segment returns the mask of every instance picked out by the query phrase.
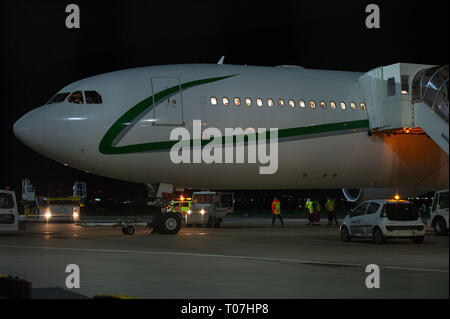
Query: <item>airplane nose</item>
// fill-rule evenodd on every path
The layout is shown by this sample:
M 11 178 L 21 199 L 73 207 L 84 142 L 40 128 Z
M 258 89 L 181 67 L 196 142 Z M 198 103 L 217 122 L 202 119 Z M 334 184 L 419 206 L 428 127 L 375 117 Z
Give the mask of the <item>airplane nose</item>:
M 43 118 L 40 114 L 41 112 L 38 110 L 34 110 L 26 114 L 15 123 L 13 128 L 14 134 L 20 141 L 31 148 L 36 149 L 36 148 L 41 149 L 45 141 L 45 124 Z

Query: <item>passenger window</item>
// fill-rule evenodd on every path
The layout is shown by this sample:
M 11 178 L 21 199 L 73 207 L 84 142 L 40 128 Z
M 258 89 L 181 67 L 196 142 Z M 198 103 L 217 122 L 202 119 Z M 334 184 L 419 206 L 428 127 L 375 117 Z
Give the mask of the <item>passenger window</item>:
M 77 91 L 73 93 L 72 94 L 68 100 L 69 103 L 82 104 L 84 103 L 83 95 L 81 91 Z
M 85 91 L 85 96 L 87 105 L 88 104 L 102 104 L 102 98 L 100 94 L 98 92 L 94 91 Z
M 268 101 L 268 105 L 269 107 L 273 107 L 274 106 L 274 102 L 272 98 L 271 100 L 269 97 Z
M 358 207 L 354 209 L 351 215 L 352 216 L 360 216 L 364 215 L 368 205 L 368 203 L 362 203 L 362 204 L 358 206 Z
M 336 103 L 333 101 L 332 102 L 331 100 L 330 105 L 333 110 L 336 110 Z
M 316 105 L 315 101 L 310 101 L 310 107 L 313 109 L 317 108 L 316 107 Z
M 54 104 L 63 102 L 70 94 L 71 93 L 62 93 L 58 94 L 50 100 L 47 104 Z
M 327 106 L 325 101 L 321 101 L 320 104 L 321 107 L 325 109 Z
M 364 111 L 366 110 L 366 106 L 365 103 L 362 102 L 361 104 L 360 102 L 360 106 L 361 110 L 365 110 Z
M 258 98 L 257 101 L 257 106 L 262 107 L 263 106 L 263 102 L 261 98 Z
M 344 110 L 346 109 L 346 103 L 345 102 L 341 102 L 340 105 L 341 105 L 341 109 Z
M 351 102 L 350 105 L 351 109 L 355 111 L 356 111 L 356 104 L 353 102 Z
M 366 215 L 373 214 L 377 212 L 380 206 L 380 204 L 372 202 L 369 206 L 367 210 Z
M 252 101 L 251 98 L 247 98 L 245 99 L 246 103 L 247 106 L 251 106 L 252 105 Z
M 240 106 L 241 105 L 241 101 L 240 98 L 236 97 L 235 99 L 234 97 L 234 103 L 236 106 Z
M 229 104 L 229 99 L 226 97 L 224 97 L 222 101 L 223 103 L 223 105 L 228 106 Z
M 293 100 L 289 100 L 289 106 L 292 108 L 296 107 L 295 106 L 295 101 Z
M 217 98 L 215 97 L 211 97 L 210 101 L 211 103 L 211 105 L 217 105 Z
M 279 99 L 278 101 L 278 105 L 281 107 L 284 107 L 285 105 L 285 103 L 283 99 Z
M 300 106 L 301 108 L 305 108 L 306 106 L 306 104 L 304 100 L 300 100 Z
M 396 94 L 396 89 L 395 78 L 393 77 L 387 79 L 387 95 L 388 97 L 397 95 Z
M 408 95 L 409 93 L 409 76 L 407 75 L 401 75 L 401 91 L 402 95 Z

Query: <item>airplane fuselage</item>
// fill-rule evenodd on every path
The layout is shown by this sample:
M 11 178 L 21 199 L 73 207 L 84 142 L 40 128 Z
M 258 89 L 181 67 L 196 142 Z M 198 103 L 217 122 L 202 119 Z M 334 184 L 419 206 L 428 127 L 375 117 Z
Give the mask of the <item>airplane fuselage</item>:
M 70 103 L 68 98 L 58 103 L 49 104 L 34 110 L 19 120 L 15 127 L 15 133 L 26 145 L 40 153 L 66 165 L 95 174 L 128 181 L 151 184 L 162 182 L 185 187 L 210 189 L 285 189 L 352 188 L 399 188 L 423 190 L 436 190 L 448 187 L 448 157 L 427 135 L 370 135 L 367 109 L 372 107 L 363 95 L 357 81 L 362 73 L 315 70 L 292 67 L 264 67 L 217 65 L 173 65 L 140 68 L 110 73 L 75 82 L 62 89 L 60 93 L 95 91 L 101 95 L 102 103 L 87 104 L 85 92 L 83 104 Z M 226 128 L 279 129 L 278 170 L 276 174 L 259 174 L 259 165 L 250 163 L 176 164 L 171 162 L 169 154 L 174 141 L 170 141 L 171 131 L 180 126 L 192 132 L 193 120 L 201 120 L 204 128 L 215 127 L 223 132 Z

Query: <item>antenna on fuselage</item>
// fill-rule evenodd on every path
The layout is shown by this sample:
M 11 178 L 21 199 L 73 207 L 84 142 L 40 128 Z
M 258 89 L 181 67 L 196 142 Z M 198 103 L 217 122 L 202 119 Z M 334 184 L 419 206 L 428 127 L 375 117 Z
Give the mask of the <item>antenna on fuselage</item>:
M 220 65 L 223 65 L 225 57 L 226 56 L 222 56 L 218 63 L 216 64 Z

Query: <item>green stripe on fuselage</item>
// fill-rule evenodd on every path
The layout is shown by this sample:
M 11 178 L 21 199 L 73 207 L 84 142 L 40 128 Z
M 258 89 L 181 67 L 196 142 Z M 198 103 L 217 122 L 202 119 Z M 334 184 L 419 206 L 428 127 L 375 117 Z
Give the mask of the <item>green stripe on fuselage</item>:
M 118 119 L 107 132 L 100 143 L 99 147 L 99 151 L 104 154 L 126 154 L 156 151 L 169 151 L 178 141 L 166 141 L 146 143 L 116 147 L 112 145 L 114 141 L 128 126 L 133 121 L 144 112 L 153 106 L 179 90 L 180 86 L 175 86 L 155 94 L 155 96 L 150 96 L 133 107 Z M 365 128 L 369 127 L 369 120 L 357 120 L 353 121 L 324 124 L 293 128 L 281 129 L 278 132 L 278 139 L 294 138 L 303 136 L 348 130 Z M 235 76 L 235 75 L 213 78 L 194 81 L 182 84 L 181 85 L 181 90 L 204 84 L 218 81 Z M 207 145 L 211 140 L 202 140 L 201 145 Z M 270 131 L 266 131 L 266 139 L 270 138 Z M 191 138 L 189 146 L 193 147 L 193 141 Z M 225 137 L 222 137 L 222 143 L 225 143 Z M 258 139 L 258 134 L 255 133 L 255 138 Z M 233 138 L 235 143 L 236 137 Z

